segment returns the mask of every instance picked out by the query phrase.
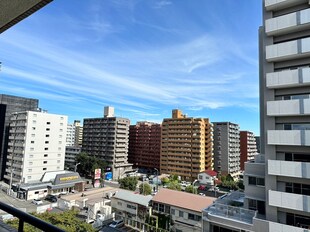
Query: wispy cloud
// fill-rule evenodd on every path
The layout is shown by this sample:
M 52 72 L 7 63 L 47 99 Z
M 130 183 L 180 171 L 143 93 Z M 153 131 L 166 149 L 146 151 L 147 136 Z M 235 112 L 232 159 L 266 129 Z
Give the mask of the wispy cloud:
M 172 5 L 172 2 L 167 0 L 162 0 L 160 1 L 156 1 L 154 7 L 154 8 L 159 9 L 167 6 Z

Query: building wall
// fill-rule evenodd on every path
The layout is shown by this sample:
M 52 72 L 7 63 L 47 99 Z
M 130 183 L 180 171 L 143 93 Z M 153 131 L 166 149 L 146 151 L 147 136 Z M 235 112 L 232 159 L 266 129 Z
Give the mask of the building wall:
M 161 125 L 156 123 L 146 122 L 139 122 L 135 125 L 131 125 L 129 129 L 129 147 L 128 158 L 130 163 L 134 164 L 134 166 L 139 167 L 151 169 L 157 168 L 158 170 L 160 167 L 160 157 L 161 135 Z
M 237 178 L 240 172 L 240 150 L 239 125 L 229 122 L 214 122 L 214 169 L 216 171 L 221 175 L 225 175 L 230 174 L 232 177 Z
M 172 118 L 163 119 L 161 138 L 162 136 L 161 144 L 160 167 L 160 172 L 167 174 L 175 174 L 179 176 L 184 180 L 188 180 L 192 181 L 196 179 L 199 173 L 207 169 L 212 169 L 213 165 L 213 129 L 212 125 L 209 121 L 209 119 L 203 118 L 190 118 L 183 115 L 180 110 L 173 110 L 172 114 Z
M 65 159 L 65 169 L 68 169 L 72 171 L 74 171 L 76 163 L 77 165 L 76 158 L 81 152 L 81 147 L 71 146 L 66 146 Z
M 129 130 L 129 126 L 130 122 L 129 119 L 117 117 L 108 117 L 106 116 L 102 118 L 94 118 L 84 119 L 83 128 L 83 137 L 82 152 L 99 157 L 106 162 L 112 170 L 113 174 L 113 179 L 117 179 L 122 177 L 127 170 L 131 170 L 132 165 L 128 163 L 128 150 Z
M 301 226 L 309 228 L 310 224 L 309 195 L 309 178 L 305 173 L 310 162 L 309 132 L 310 126 L 309 107 L 310 99 L 310 58 L 309 48 L 310 42 L 310 6 L 307 0 L 293 1 L 285 0 L 281 1 L 263 0 L 263 25 L 259 31 L 260 41 L 259 45 L 260 55 L 260 91 L 261 151 L 265 158 L 265 181 L 266 217 L 270 232 L 276 230 L 283 231 L 302 231 Z M 254 167 L 250 167 L 245 169 L 249 176 L 253 173 Z M 246 193 L 248 187 L 246 184 Z
M 68 124 L 67 127 L 66 143 L 66 146 L 74 146 L 75 142 L 75 128 L 73 124 Z
M 254 160 L 254 156 L 257 155 L 257 150 L 256 141 L 253 133 L 248 131 L 240 131 L 240 168 L 243 172 L 244 170 L 244 163 L 248 161 L 252 161 Z
M 19 183 L 26 183 L 39 180 L 46 171 L 64 170 L 66 133 L 67 127 L 67 116 L 61 115 L 50 114 L 38 111 L 19 112 L 11 116 L 10 125 L 8 149 L 8 158 L 6 164 L 6 173 L 4 177 L 9 182 L 11 178 L 11 172 L 13 169 L 12 181 Z
M 7 151 L 7 147 L 9 132 L 9 125 L 11 114 L 15 112 L 18 112 L 30 110 L 36 110 L 38 107 L 39 100 L 8 95 L 2 94 L 0 94 L 0 150 L 0 179 L 2 180 L 5 172 L 6 162 Z

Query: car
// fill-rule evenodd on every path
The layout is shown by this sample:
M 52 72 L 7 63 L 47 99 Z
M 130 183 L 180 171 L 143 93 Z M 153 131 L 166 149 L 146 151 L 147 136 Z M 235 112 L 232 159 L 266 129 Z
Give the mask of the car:
M 207 196 L 203 193 L 199 193 L 200 196 Z
M 57 202 L 57 197 L 53 195 L 50 195 L 50 194 L 46 196 L 45 199 L 46 200 L 52 202 Z
M 110 227 L 115 228 L 119 228 L 123 226 L 124 226 L 124 222 L 121 218 L 120 220 L 116 220 L 112 222 L 109 226 Z
M 43 203 L 43 201 L 39 199 L 33 199 L 32 202 L 33 204 L 38 205 L 42 205 Z

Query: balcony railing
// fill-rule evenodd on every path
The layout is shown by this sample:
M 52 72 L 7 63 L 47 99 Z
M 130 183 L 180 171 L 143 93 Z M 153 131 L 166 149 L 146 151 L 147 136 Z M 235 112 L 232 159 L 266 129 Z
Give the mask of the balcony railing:
M 65 232 L 65 231 L 55 226 L 40 219 L 29 214 L 19 210 L 2 202 L 0 202 L 0 209 L 10 214 L 19 219 L 19 223 L 18 230 L 20 232 L 24 231 L 24 224 L 25 222 L 43 231 L 48 232 Z

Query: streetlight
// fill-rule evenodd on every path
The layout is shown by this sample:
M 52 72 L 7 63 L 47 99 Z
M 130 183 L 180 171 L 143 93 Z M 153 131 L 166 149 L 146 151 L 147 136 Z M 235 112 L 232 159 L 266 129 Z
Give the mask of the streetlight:
M 77 170 L 77 166 L 81 164 L 79 163 L 78 162 L 75 166 L 74 171 L 75 173 Z
M 153 169 L 156 171 L 156 192 L 158 192 L 158 169 L 156 168 Z

